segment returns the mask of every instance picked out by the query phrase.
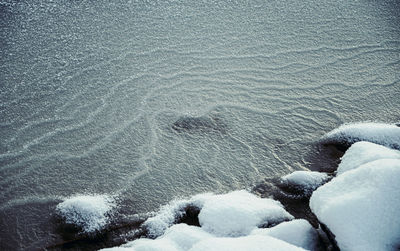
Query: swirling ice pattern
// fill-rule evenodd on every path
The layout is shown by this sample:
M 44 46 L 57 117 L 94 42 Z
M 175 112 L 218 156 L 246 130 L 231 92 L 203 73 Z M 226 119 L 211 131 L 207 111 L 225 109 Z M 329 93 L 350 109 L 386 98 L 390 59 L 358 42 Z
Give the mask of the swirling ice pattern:
M 201 1 L 177 2 L 105 1 L 55 2 L 5 1 L 0 6 L 4 14 L 0 21 L 2 40 L 0 75 L 0 131 L 2 139 L 0 143 L 0 211 L 4 214 L 13 208 L 40 201 L 54 201 L 61 196 L 83 192 L 112 194 L 135 205 L 126 211 L 141 212 L 150 210 L 178 195 L 186 195 L 204 191 L 224 191 L 247 187 L 266 176 L 270 177 L 308 166 L 303 153 L 315 150 L 312 143 L 326 132 L 344 122 L 367 120 L 390 122 L 398 121 L 400 83 L 399 71 L 400 59 L 399 18 L 390 11 L 400 6 L 388 2 L 375 6 L 364 6 L 360 3 L 323 3 L 310 1 L 306 3 L 266 2 Z M 176 131 L 172 127 L 175 122 L 184 117 L 193 118 L 217 119 L 224 129 Z M 20 244 L 27 235 L 12 219 L 7 224 L 15 225 L 22 237 L 12 237 Z

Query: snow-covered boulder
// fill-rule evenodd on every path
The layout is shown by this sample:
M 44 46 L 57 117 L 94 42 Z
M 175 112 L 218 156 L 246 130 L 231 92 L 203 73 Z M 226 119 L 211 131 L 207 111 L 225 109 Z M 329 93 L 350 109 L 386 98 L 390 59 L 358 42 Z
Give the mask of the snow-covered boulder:
M 112 199 L 104 195 L 79 195 L 77 196 L 71 197 L 65 200 L 61 203 L 57 205 L 56 210 L 59 215 L 64 219 L 67 224 L 71 224 L 77 227 L 82 229 L 83 232 L 90 233 L 100 230 L 108 223 L 109 219 L 109 214 L 115 205 Z
M 361 141 L 367 141 L 378 144 L 386 146 L 391 148 L 400 149 L 400 127 L 393 124 L 376 123 L 368 122 L 363 122 L 361 123 L 357 123 L 345 124 L 336 129 L 333 130 L 325 135 L 322 139 L 322 143 L 348 145 L 348 146 L 356 142 Z
M 255 235 L 246 236 L 235 238 L 230 237 L 226 238 L 215 238 L 207 239 L 198 243 L 191 248 L 190 251 L 230 251 L 234 250 L 243 251 L 264 251 L 268 250 L 273 251 L 304 251 L 304 249 L 295 246 L 288 243 L 272 237 L 268 236 Z
M 381 159 L 400 159 L 400 151 L 387 148 L 383 146 L 368 142 L 363 141 L 355 143 L 347 150 L 342 158 L 337 170 L 337 176 L 345 172 L 356 168 L 363 164 L 376 160 Z
M 257 196 L 246 191 L 242 190 L 219 195 L 209 194 L 205 194 L 197 195 L 187 200 L 182 200 L 174 201 L 163 207 L 156 215 L 145 222 L 145 226 L 155 239 L 142 238 L 130 242 L 119 247 L 112 248 L 106 250 L 161 250 L 166 251 L 209 250 L 305 250 L 289 243 L 267 235 L 251 235 L 252 230 L 257 229 L 259 225 L 267 225 L 270 223 L 278 223 L 294 218 L 283 207 L 280 202 L 270 199 L 257 197 Z M 187 206 L 193 206 L 199 208 L 200 211 L 198 217 L 200 226 L 190 226 L 184 223 L 176 224 L 176 220 L 182 215 L 183 211 Z M 158 237 L 153 235 L 159 233 Z
M 267 235 L 279 239 L 296 246 L 301 247 L 307 250 L 316 250 L 319 241 L 319 237 L 317 231 L 311 225 L 307 220 L 301 219 L 296 219 L 291 221 L 287 222 L 280 223 L 280 224 L 271 228 L 262 228 L 256 229 L 251 232 L 251 235 Z
M 281 180 L 281 185 L 283 184 L 286 186 L 291 186 L 298 190 L 301 190 L 305 195 L 309 195 L 317 188 L 328 181 L 331 178 L 326 173 L 307 171 L 296 171 L 292 173 L 282 177 Z
M 235 191 L 227 194 L 216 195 L 205 201 L 199 215 L 199 222 L 203 229 L 217 236 L 226 236 L 235 237 L 249 234 L 253 229 L 260 225 L 267 225 L 270 223 L 275 223 L 284 221 L 289 219 L 293 219 L 293 216 L 286 212 L 281 203 L 271 199 L 257 197 L 257 196 L 246 191 Z
M 400 247 L 400 159 L 378 159 L 362 165 L 354 169 L 349 168 L 326 184 L 318 188 L 312 195 L 310 202 L 310 207 L 321 223 L 324 223 L 334 235 L 340 249 L 344 251 L 349 250 L 377 251 L 396 250 Z M 353 157 L 359 156 L 355 150 Z

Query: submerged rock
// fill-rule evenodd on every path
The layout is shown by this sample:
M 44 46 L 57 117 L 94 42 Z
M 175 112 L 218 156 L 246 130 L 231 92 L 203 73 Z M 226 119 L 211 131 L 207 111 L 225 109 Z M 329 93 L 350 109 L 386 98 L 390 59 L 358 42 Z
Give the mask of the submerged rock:
M 178 132 L 194 132 L 198 131 L 203 132 L 211 131 L 220 132 L 225 132 L 226 128 L 225 124 L 222 122 L 220 118 L 211 116 L 203 116 L 197 117 L 185 116 L 180 118 L 175 122 L 173 123 L 172 128 L 173 129 Z

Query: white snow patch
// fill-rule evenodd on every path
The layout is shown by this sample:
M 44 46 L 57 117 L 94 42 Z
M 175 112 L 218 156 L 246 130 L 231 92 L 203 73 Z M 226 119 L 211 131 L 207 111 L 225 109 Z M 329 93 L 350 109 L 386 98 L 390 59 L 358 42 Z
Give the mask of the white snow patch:
M 191 226 L 184 224 L 179 224 L 171 227 L 166 231 L 164 235 L 154 240 L 150 239 L 140 239 L 133 241 L 121 246 L 107 249 L 102 249 L 108 251 L 112 250 L 155 251 L 210 251 L 214 250 L 218 251 L 229 250 L 249 251 L 266 250 L 298 251 L 305 250 L 278 239 L 269 236 L 257 235 L 253 235 L 235 238 L 231 237 L 216 237 L 206 232 L 199 227 Z
M 313 194 L 310 200 L 310 207 L 314 213 L 322 223 L 326 224 L 335 236 L 337 242 L 340 249 L 344 251 L 349 250 L 364 250 L 369 251 L 390 250 L 394 250 L 400 246 L 400 159 L 379 159 L 362 165 L 355 169 L 344 172 L 326 184 L 318 188 Z
M 217 236 L 228 236 L 233 237 L 246 235 L 259 225 L 282 221 L 289 219 L 293 219 L 293 216 L 286 212 L 281 203 L 272 199 L 260 198 L 255 195 L 243 190 L 220 195 L 215 195 L 206 200 L 199 214 L 199 221 L 202 228 L 206 231 L 212 233 Z
M 190 251 L 230 251 L 234 250 L 247 251 L 263 251 L 267 250 L 282 251 L 304 251 L 304 249 L 292 245 L 288 243 L 272 237 L 268 236 L 254 235 L 249 236 L 234 238 L 213 238 L 207 239 L 198 243 L 191 248 Z
M 349 143 L 351 144 L 360 141 L 367 141 L 375 143 L 389 147 L 399 149 L 400 147 L 400 127 L 393 124 L 376 123 L 368 122 L 357 123 L 345 124 L 336 129 L 335 129 L 328 133 L 322 138 L 322 142 L 329 143 Z
M 112 209 L 115 205 L 112 199 L 104 195 L 78 195 L 67 199 L 61 203 L 57 205 L 56 209 L 59 215 L 65 219 L 66 223 L 75 225 L 76 226 L 82 228 L 82 231 L 89 233 L 100 230 L 109 222 L 108 215 Z
M 319 237 L 317 232 L 310 224 L 307 220 L 301 219 L 296 219 L 291 221 L 287 222 L 280 223 L 279 225 L 269 228 L 256 229 L 251 232 L 252 235 L 267 235 L 279 239 L 296 246 L 301 247 L 307 250 L 316 250 L 318 243 L 318 239 Z
M 156 239 L 148 239 L 144 238 L 133 241 L 119 247 L 137 251 L 144 250 L 161 250 L 165 251 L 180 250 L 188 250 L 195 244 L 200 241 L 209 238 L 214 237 L 200 228 L 195 226 L 190 226 L 186 224 L 178 224 L 170 227 L 163 235 Z
M 300 186 L 304 189 L 309 190 L 314 190 L 321 185 L 326 182 L 329 178 L 329 177 L 326 173 L 307 171 L 296 171 L 292 173 L 285 176 L 280 179 L 285 182 L 286 182 L 290 185 Z
M 368 142 L 362 141 L 363 142 L 358 142 L 352 145 L 346 152 L 342 158 L 337 171 L 337 176 L 345 172 L 356 168 L 363 164 L 376 160 L 381 159 L 400 159 L 400 151 L 391 149 L 383 146 Z
M 269 236 L 255 236 L 236 237 L 247 235 L 260 224 L 266 224 L 269 222 L 274 222 L 293 219 L 293 216 L 286 212 L 280 203 L 271 199 L 262 199 L 253 194 L 242 190 L 220 195 L 206 194 L 197 195 L 187 200 L 175 201 L 166 206 L 162 207 L 158 215 L 150 219 L 145 223 L 148 229 L 153 233 L 162 233 L 155 240 L 144 238 L 135 240 L 119 247 L 112 248 L 106 250 L 156 250 L 175 251 L 198 250 L 268 250 L 304 250 L 287 243 Z M 189 226 L 184 223 L 173 225 L 177 218 L 182 215 L 183 209 L 189 205 L 200 208 L 199 219 L 201 227 L 193 226 Z

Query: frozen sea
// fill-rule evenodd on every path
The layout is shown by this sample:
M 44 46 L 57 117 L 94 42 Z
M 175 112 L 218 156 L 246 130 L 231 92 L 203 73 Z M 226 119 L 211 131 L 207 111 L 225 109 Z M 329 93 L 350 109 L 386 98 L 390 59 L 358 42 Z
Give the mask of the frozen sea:
M 139 1 L 1 0 L 0 5 L 0 250 L 22 250 L 43 249 L 60 240 L 54 215 L 56 205 L 64 198 L 78 194 L 106 194 L 116 199 L 120 217 L 152 211 L 174 198 L 205 192 L 224 192 L 251 187 L 264 178 L 284 175 L 296 170 L 314 169 L 320 163 L 327 162 L 317 141 L 323 134 L 344 123 L 361 121 L 400 122 L 400 2 L 395 0 L 315 1 Z

